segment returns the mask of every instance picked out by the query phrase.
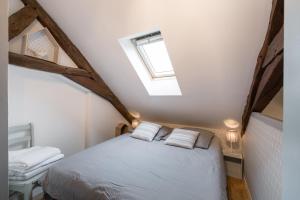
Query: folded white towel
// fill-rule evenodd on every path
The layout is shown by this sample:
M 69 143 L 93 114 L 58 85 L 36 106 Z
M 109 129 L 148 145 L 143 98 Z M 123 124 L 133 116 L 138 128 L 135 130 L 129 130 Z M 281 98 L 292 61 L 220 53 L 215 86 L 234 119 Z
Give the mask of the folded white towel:
M 44 172 L 48 170 L 48 168 L 55 164 L 55 162 L 51 163 L 45 166 L 38 168 L 34 170 L 20 175 L 10 176 L 9 175 L 9 180 L 20 181 L 28 180 L 29 179 L 36 175 Z
M 9 151 L 9 168 L 12 169 L 20 169 L 25 170 L 35 166 L 45 161 L 50 158 L 55 156 L 61 154 L 61 152 L 58 148 L 50 147 L 41 147 L 37 146 L 35 147 L 31 147 L 31 148 L 13 151 Z
M 49 167 L 51 163 L 52 164 L 53 164 L 58 161 L 62 159 L 63 157 L 64 159 L 64 155 L 62 154 L 58 154 L 60 155 L 57 155 L 48 159 L 45 161 L 39 164 L 27 169 L 17 169 L 19 168 L 11 169 L 10 167 L 9 172 L 9 176 L 21 176 L 25 174 L 27 174 L 33 171 L 35 171 L 35 170 L 48 165 Z

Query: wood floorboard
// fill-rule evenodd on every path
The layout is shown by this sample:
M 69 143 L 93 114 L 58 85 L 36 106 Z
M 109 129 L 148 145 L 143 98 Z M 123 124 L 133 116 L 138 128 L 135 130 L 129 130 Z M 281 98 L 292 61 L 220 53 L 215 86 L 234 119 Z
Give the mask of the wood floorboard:
M 230 177 L 227 177 L 227 184 L 228 200 L 251 200 L 251 199 L 248 195 L 245 183 L 243 180 L 238 179 Z M 48 198 L 44 198 L 41 196 L 37 197 L 39 198 L 35 198 L 35 200 L 48 200 Z M 14 198 L 10 198 L 10 200 L 15 200 Z M 16 200 L 18 199 L 20 198 L 16 198 Z
M 227 177 L 228 200 L 251 200 L 249 196 L 248 195 L 246 187 L 244 180 L 242 180 L 230 177 Z

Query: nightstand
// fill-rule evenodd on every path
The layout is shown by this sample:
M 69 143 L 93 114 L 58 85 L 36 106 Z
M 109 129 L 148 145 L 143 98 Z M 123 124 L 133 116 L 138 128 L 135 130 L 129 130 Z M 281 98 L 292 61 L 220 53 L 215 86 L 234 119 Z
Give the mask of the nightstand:
M 243 156 L 241 152 L 234 152 L 234 153 L 229 151 L 223 150 L 224 160 L 226 171 L 227 176 L 233 177 L 235 178 L 242 179 L 243 177 Z
M 120 125 L 119 123 L 115 129 L 115 137 L 119 136 L 125 133 L 132 132 L 133 128 L 131 126 L 124 123 L 120 123 Z

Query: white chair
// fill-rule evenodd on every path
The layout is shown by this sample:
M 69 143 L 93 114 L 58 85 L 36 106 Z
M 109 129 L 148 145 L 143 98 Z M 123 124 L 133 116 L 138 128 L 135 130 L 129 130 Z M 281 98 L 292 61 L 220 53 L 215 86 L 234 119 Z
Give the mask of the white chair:
M 32 124 L 28 124 L 26 125 L 10 127 L 8 133 L 8 142 L 9 150 L 14 150 L 32 147 L 33 145 L 33 129 Z M 45 171 L 27 180 L 21 181 L 9 181 L 9 190 L 11 191 L 15 191 L 23 193 L 24 197 L 24 200 L 31 200 L 32 198 L 32 190 L 35 185 L 40 180 L 44 177 L 47 171 Z

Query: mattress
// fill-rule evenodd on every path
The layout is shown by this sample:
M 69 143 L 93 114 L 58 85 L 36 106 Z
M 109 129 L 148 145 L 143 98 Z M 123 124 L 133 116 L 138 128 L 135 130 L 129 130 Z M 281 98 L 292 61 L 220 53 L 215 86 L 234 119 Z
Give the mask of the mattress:
M 128 133 L 90 148 L 63 160 L 50 168 L 43 184 L 44 189 L 52 198 L 62 200 L 154 200 L 219 200 L 223 200 L 227 199 L 226 188 L 226 178 L 223 158 L 219 141 L 215 136 L 212 142 L 210 148 L 206 150 L 198 148 L 192 150 L 166 145 L 161 141 L 148 142 L 132 138 Z

